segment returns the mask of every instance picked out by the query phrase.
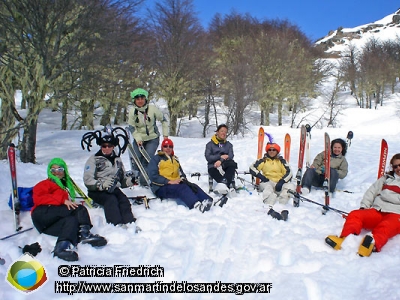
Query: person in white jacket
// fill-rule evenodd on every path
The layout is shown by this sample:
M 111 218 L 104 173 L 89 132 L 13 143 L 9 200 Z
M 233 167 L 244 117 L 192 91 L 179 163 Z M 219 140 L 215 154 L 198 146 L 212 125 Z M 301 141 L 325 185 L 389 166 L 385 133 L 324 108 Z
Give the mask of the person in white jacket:
M 160 142 L 160 133 L 156 124 L 156 120 L 162 123 L 162 134 L 165 140 L 167 139 L 169 134 L 169 124 L 163 113 L 155 106 L 148 103 L 148 92 L 140 87 L 130 93 L 133 102 L 133 106 L 129 113 L 128 123 L 134 140 L 133 145 L 135 149 L 136 153 L 138 153 L 140 161 L 146 171 L 147 171 L 148 163 L 139 150 L 139 147 L 143 147 L 151 158 L 155 154 Z M 148 185 L 144 179 L 143 176 L 140 176 L 140 185 Z M 136 170 L 140 170 L 135 165 Z
M 360 245 L 358 252 L 359 256 L 370 256 L 372 252 L 380 252 L 382 248 L 387 242 L 391 238 L 400 233 L 400 153 L 394 155 L 390 161 L 391 171 L 380 178 L 368 189 L 364 195 L 360 205 L 360 209 L 352 211 L 348 216 L 339 237 L 331 235 L 324 239 L 328 245 L 337 250 L 341 249 L 341 244 L 348 235 L 352 234 L 359 235 L 362 229 L 372 230 L 364 237 Z

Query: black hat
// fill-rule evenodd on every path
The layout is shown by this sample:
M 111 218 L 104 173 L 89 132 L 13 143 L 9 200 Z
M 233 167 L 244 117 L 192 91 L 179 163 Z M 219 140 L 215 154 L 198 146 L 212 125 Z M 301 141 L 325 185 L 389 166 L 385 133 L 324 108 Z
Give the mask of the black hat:
M 118 142 L 116 138 L 114 136 L 110 135 L 106 135 L 102 137 L 97 140 L 97 144 L 100 145 L 107 143 L 111 144 L 115 146 L 119 143 Z

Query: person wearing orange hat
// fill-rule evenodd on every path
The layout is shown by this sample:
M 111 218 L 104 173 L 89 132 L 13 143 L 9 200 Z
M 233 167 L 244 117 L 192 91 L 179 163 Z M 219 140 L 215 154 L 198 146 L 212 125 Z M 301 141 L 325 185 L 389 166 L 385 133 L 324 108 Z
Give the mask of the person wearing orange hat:
M 151 188 L 154 194 L 161 199 L 168 198 L 174 199 L 179 203 L 183 203 L 190 209 L 197 209 L 204 213 L 210 209 L 214 200 L 208 195 L 198 186 L 188 181 L 178 159 L 174 153 L 174 145 L 172 139 L 164 139 L 161 146 L 162 149 L 151 159 L 148 167 L 149 177 L 151 181 Z
M 292 178 L 292 173 L 289 165 L 283 157 L 279 155 L 280 151 L 280 146 L 275 143 L 269 143 L 266 145 L 264 157 L 253 163 L 250 167 L 250 173 L 255 177 L 260 178 L 261 182 L 259 186 L 259 190 L 262 191 L 263 198 L 263 202 L 271 207 L 268 214 L 277 219 L 286 221 L 288 216 L 288 211 L 284 210 L 280 213 L 273 210 L 273 205 L 278 201 L 283 204 L 287 203 L 290 197 L 287 191 L 295 189 L 295 185 L 290 182 Z

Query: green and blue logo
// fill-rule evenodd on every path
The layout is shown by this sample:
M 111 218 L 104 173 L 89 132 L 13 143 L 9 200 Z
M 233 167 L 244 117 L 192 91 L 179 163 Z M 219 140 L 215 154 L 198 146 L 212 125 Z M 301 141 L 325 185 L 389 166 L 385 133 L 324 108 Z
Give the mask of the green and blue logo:
M 16 261 L 10 266 L 7 273 L 6 280 L 9 284 L 17 290 L 25 293 L 29 293 L 35 291 L 44 284 L 47 280 L 46 272 L 42 264 L 32 256 L 28 254 L 24 254 Z

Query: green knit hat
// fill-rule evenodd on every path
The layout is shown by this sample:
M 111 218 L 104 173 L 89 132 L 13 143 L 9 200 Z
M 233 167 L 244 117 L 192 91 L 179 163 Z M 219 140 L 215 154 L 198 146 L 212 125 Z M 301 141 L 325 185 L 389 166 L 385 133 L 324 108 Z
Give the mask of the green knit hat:
M 71 179 L 69 175 L 68 169 L 66 164 L 64 160 L 60 158 L 54 158 L 49 162 L 48 166 L 47 171 L 48 178 L 55 182 L 57 185 L 63 189 L 67 189 L 71 198 L 75 200 L 76 193 L 75 195 L 75 190 Z M 57 165 L 64 168 L 66 187 L 63 183 L 59 178 L 52 174 L 51 169 L 52 165 Z
M 148 96 L 148 92 L 145 90 L 141 88 L 138 88 L 136 89 L 130 93 L 132 99 L 133 99 L 137 96 L 140 95 L 144 95 L 146 98 L 147 100 Z

